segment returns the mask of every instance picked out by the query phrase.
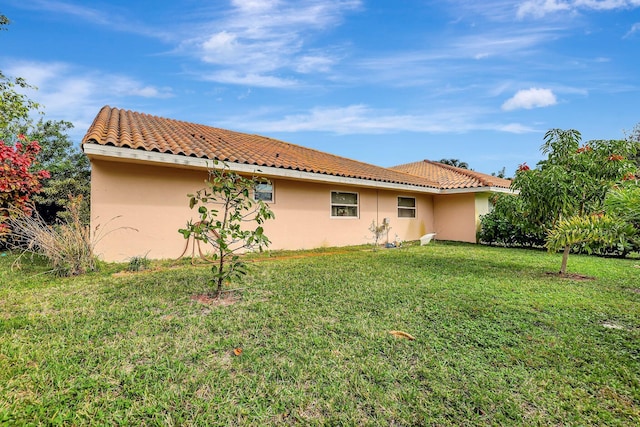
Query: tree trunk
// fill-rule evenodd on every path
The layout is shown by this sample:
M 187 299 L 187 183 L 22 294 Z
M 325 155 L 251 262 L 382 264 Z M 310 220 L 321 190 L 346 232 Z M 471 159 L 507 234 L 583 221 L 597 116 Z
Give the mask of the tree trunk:
M 566 270 L 568 258 L 570 250 L 570 246 L 566 245 L 564 248 L 562 261 L 561 268 L 559 273 L 562 275 L 566 274 Z

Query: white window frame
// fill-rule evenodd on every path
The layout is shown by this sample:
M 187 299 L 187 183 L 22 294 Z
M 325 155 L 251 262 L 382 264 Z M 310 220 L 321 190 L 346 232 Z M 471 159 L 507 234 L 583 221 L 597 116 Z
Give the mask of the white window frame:
M 253 199 L 257 201 L 261 200 L 266 203 L 274 203 L 275 201 L 275 187 L 272 181 L 266 181 L 264 182 L 257 183 L 254 187 L 253 192 Z M 270 185 L 271 187 L 271 199 L 269 200 L 263 199 L 259 199 L 256 197 L 257 193 L 267 193 L 267 191 L 258 191 L 257 188 L 261 185 Z
M 359 206 L 360 198 L 358 192 L 351 191 L 347 191 L 332 190 L 330 193 L 330 217 L 340 219 L 358 219 L 360 211 Z M 356 194 L 356 204 L 342 204 L 344 203 L 339 204 L 333 202 L 333 195 L 334 193 Z M 333 215 L 334 207 L 338 208 L 341 207 L 356 207 L 356 216 L 348 215 Z
M 416 197 L 408 196 L 397 196 L 397 215 L 399 219 L 415 219 L 417 216 L 417 201 Z M 413 202 L 414 207 L 408 206 L 400 206 L 400 199 L 412 199 L 414 203 Z M 400 213 L 401 210 L 409 212 L 413 212 L 413 216 L 401 216 Z

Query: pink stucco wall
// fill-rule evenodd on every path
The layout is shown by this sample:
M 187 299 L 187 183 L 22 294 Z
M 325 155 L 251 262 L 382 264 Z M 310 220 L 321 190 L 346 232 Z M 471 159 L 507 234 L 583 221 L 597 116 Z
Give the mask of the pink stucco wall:
M 93 160 L 91 182 L 91 212 L 92 230 L 98 227 L 96 234 L 99 239 L 95 252 L 103 259 L 109 261 L 124 261 L 133 256 L 141 256 L 147 254 L 149 258 L 163 258 L 179 256 L 186 243 L 177 230 L 184 227 L 191 215 L 186 194 L 193 191 L 199 183 L 203 183 L 207 176 L 206 171 L 159 167 L 130 163 L 121 163 Z
M 464 194 L 437 195 L 433 197 L 434 216 L 435 219 L 434 224 L 437 240 L 447 240 L 467 242 L 476 242 L 476 196 L 472 193 Z
M 207 175 L 206 171 L 92 159 L 92 229 L 99 225 L 98 233 L 103 235 L 96 247 L 96 253 L 108 261 L 124 261 L 133 256 L 146 255 L 150 258 L 177 258 L 184 248 L 185 240 L 178 232 L 195 213 L 189 209 L 186 195 L 202 187 Z M 386 217 L 390 218 L 389 239 L 414 240 L 438 227 L 434 218 L 434 195 L 403 192 L 273 178 L 275 200 L 270 205 L 277 219 L 265 223 L 265 233 L 272 242 L 271 249 L 305 249 L 326 246 L 340 246 L 372 243 L 369 227 L 373 219 L 380 222 Z M 330 191 L 358 192 L 359 196 L 359 218 L 332 218 L 330 214 Z M 415 219 L 397 218 L 397 196 L 416 197 L 417 215 Z M 443 200 L 439 209 L 446 211 L 447 202 Z
M 380 224 L 384 218 L 390 218 L 389 240 L 394 240 L 396 233 L 401 240 L 415 240 L 433 227 L 431 196 L 400 193 L 393 191 L 371 189 L 337 185 L 274 179 L 275 201 L 271 206 L 277 219 L 266 224 L 265 231 L 272 241 L 272 249 L 295 249 L 363 244 L 372 242 L 371 235 L 368 229 L 374 219 Z M 359 194 L 359 218 L 332 218 L 330 214 L 330 191 L 355 192 Z M 403 195 L 416 198 L 417 206 L 417 217 L 413 219 L 397 218 L 397 197 Z

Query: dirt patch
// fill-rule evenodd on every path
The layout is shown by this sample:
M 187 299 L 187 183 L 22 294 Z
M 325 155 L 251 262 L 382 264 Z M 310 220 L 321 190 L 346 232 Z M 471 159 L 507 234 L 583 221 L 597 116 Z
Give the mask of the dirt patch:
M 583 275 L 575 273 L 564 273 L 564 274 L 553 272 L 547 272 L 546 275 L 551 276 L 553 276 L 561 278 L 574 280 L 581 281 L 588 281 L 597 279 L 595 277 Z
M 623 326 L 619 324 L 612 322 L 605 322 L 601 324 L 604 327 L 610 329 L 625 330 L 627 329 Z
M 218 296 L 213 296 L 209 294 L 200 294 L 191 296 L 190 299 L 199 303 L 210 306 L 229 306 L 235 304 L 241 300 L 241 296 L 234 292 L 224 292 Z

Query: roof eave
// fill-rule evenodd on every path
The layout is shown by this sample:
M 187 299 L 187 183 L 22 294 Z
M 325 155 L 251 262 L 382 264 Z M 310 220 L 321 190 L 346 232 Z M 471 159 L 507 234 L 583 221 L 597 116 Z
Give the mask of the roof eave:
M 440 194 L 447 194 L 480 193 L 496 193 L 517 194 L 518 192 L 513 190 L 509 188 L 490 186 L 479 186 L 477 187 L 457 188 L 445 189 L 441 190 Z
M 447 190 L 408 184 L 395 183 L 358 178 L 344 177 L 275 167 L 229 162 L 224 163 L 232 171 L 245 174 L 252 174 L 267 177 L 309 181 L 314 182 L 349 185 L 380 189 L 391 189 L 432 194 L 440 194 Z M 152 164 L 183 168 L 208 170 L 217 167 L 222 167 L 221 162 L 216 166 L 211 159 L 164 153 L 135 149 L 103 145 L 88 140 L 82 146 L 84 153 L 91 159 L 99 159 L 146 164 Z

